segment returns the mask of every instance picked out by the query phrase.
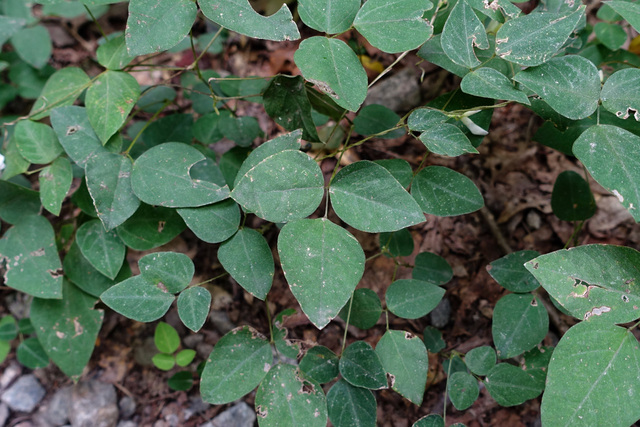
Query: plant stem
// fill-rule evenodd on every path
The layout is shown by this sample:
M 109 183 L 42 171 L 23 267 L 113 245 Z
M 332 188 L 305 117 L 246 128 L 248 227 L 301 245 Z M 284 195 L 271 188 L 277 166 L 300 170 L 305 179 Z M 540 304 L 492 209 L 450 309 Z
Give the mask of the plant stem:
M 136 135 L 128 147 L 125 151 L 124 154 L 128 156 L 131 150 L 141 135 L 148 127 L 159 115 L 165 108 L 169 105 L 170 101 L 166 100 L 161 108 L 154 114 L 150 120 L 146 122 L 142 128 Z
M 353 301 L 355 290 L 352 293 L 349 304 L 349 307 L 346 322 L 344 330 L 342 347 L 341 348 L 341 354 L 344 352 L 346 345 L 348 329 L 351 313 Z

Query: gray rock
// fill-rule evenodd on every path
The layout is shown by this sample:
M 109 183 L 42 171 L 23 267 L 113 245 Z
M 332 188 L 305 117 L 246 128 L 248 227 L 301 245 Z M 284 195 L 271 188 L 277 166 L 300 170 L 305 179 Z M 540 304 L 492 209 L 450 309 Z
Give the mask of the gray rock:
M 201 334 L 194 334 L 186 336 L 185 336 L 182 341 L 185 347 L 187 348 L 194 349 L 199 343 L 203 342 L 204 338 L 205 337 Z
M 415 69 L 407 67 L 396 73 L 390 76 L 388 74 L 379 81 L 370 89 L 364 102 L 365 106 L 371 104 L 380 104 L 385 106 L 396 112 L 405 112 L 420 104 L 421 98 L 419 82 L 419 77 Z
M 203 401 L 201 397 L 197 396 L 193 396 L 195 397 L 190 398 L 190 404 L 188 408 L 183 411 L 185 421 L 191 418 L 193 415 L 205 412 L 211 405 Z
M 256 415 L 253 409 L 249 405 L 244 402 L 239 402 L 239 403 L 226 410 L 211 420 L 211 427 L 253 427 L 256 419 Z
M 116 392 L 113 385 L 94 380 L 80 382 L 73 388 L 71 406 L 69 414 L 69 418 L 73 427 L 116 427 L 119 415 Z
M 123 421 L 125 420 L 121 421 L 117 424 L 117 427 L 138 427 L 138 425 L 136 422 L 129 420 Z
M 0 391 L 6 389 L 14 380 L 20 376 L 22 371 L 22 367 L 16 362 L 11 362 L 7 368 L 5 369 L 0 378 Z
M 0 427 L 4 426 L 10 414 L 9 413 L 9 409 L 7 405 L 3 403 L 0 403 Z
M 443 298 L 433 311 L 430 312 L 431 325 L 436 328 L 442 328 L 446 326 L 450 320 L 451 310 L 450 302 L 447 298 Z
M 135 413 L 136 409 L 136 405 L 135 400 L 128 396 L 123 396 L 125 397 L 121 398 L 118 404 L 120 412 L 120 419 L 126 419 L 131 418 Z
M 21 376 L 9 389 L 7 389 L 2 396 L 2 401 L 8 405 L 11 410 L 24 412 L 32 412 L 45 395 L 45 390 L 40 384 L 33 374 Z
M 43 414 L 43 420 L 52 425 L 59 426 L 66 424 L 69 419 L 69 413 L 71 406 L 73 387 L 69 386 L 59 390 L 54 394 Z

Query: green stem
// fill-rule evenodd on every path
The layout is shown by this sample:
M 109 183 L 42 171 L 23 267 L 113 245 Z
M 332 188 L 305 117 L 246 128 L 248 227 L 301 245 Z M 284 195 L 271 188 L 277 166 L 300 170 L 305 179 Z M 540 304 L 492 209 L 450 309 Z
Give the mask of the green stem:
M 342 347 L 341 350 L 341 354 L 344 352 L 346 345 L 347 338 L 348 328 L 350 321 L 351 311 L 352 309 L 353 299 L 355 291 L 353 291 L 351 296 L 349 304 L 348 312 L 345 326 L 344 330 Z
M 104 31 L 99 23 L 91 11 L 89 7 L 85 4 L 83 4 L 84 7 L 87 12 L 91 18 L 98 28 L 103 37 L 107 40 L 109 40 L 108 39 Z
M 130 152 L 133 147 L 141 135 L 148 127 L 159 115 L 170 103 L 170 101 L 166 100 L 168 101 L 165 101 L 162 107 L 154 114 L 150 120 L 146 122 L 142 128 L 136 135 L 124 153 L 125 155 L 129 155 Z
M 265 297 L 265 309 L 268 321 L 270 338 L 270 343 L 274 345 L 274 337 L 272 321 L 272 317 L 269 309 L 268 302 L 268 297 L 269 296 Z

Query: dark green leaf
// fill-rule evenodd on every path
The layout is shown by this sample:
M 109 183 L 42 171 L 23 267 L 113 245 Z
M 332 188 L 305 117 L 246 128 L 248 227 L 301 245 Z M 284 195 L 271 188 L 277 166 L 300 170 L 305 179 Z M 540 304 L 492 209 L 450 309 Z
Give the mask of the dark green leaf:
M 413 182 L 411 193 L 425 213 L 440 216 L 456 216 L 476 211 L 484 205 L 484 201 L 478 189 L 470 179 L 463 175 L 448 168 L 437 166 L 428 166 L 417 174 Z
M 453 276 L 453 270 L 446 260 L 440 256 L 429 252 L 421 252 L 416 257 L 414 261 L 415 265 L 412 271 L 412 278 L 415 279 L 428 282 L 433 283 L 439 286 L 449 282 Z
M 313 380 L 321 384 L 327 383 L 331 381 L 338 375 L 339 371 L 338 365 L 339 361 L 335 353 L 326 347 L 318 345 L 309 349 L 305 355 L 300 361 L 300 369 L 304 374 L 304 376 Z
M 485 385 L 491 396 L 502 406 L 507 407 L 519 405 L 528 400 L 536 398 L 542 391 L 543 387 L 539 385 L 533 377 L 518 367 L 505 363 L 500 363 L 493 367 L 485 379 Z
M 364 341 L 356 341 L 347 347 L 341 356 L 339 363 L 339 370 L 344 379 L 353 386 L 376 390 L 386 388 L 387 386 L 387 379 L 385 371 L 378 355 L 370 345 Z
M 413 238 L 409 230 L 405 228 L 392 233 L 381 233 L 379 237 L 379 242 L 381 250 L 386 250 L 390 256 L 394 257 L 403 256 L 408 256 L 412 254 L 414 249 L 414 243 Z
M 172 390 L 181 391 L 186 391 L 190 389 L 193 385 L 193 374 L 188 371 L 183 371 L 173 374 L 168 380 L 168 385 Z
M 343 308 L 338 315 L 350 324 L 360 329 L 368 329 L 373 327 L 377 322 L 382 312 L 382 308 L 380 300 L 376 293 L 370 289 L 365 288 L 361 288 L 354 291 L 352 298 Z
M 185 208 L 177 209 L 177 212 L 182 218 L 191 231 L 200 239 L 209 243 L 219 243 L 224 241 L 236 233 L 240 224 L 240 210 L 238 204 L 229 199 L 210 205 L 194 208 Z
M 477 347 L 469 351 L 465 356 L 465 363 L 471 372 L 477 375 L 487 375 L 491 369 L 495 366 L 497 359 L 496 352 L 492 347 L 486 346 L 480 346 L 482 347 Z
M 14 317 L 10 315 L 5 315 L 0 320 L 0 341 L 10 341 L 16 338 L 18 332 L 17 323 Z
M 369 390 L 353 386 L 341 378 L 338 382 L 333 385 L 327 394 L 327 408 L 330 422 L 336 427 L 349 427 L 353 426 L 366 427 L 376 427 L 376 401 L 373 393 Z
M 507 359 L 519 355 L 525 351 L 529 350 L 541 342 L 547 334 L 549 327 L 549 317 L 546 309 L 540 299 L 530 294 L 509 294 L 502 297 L 496 304 L 493 315 L 492 332 L 493 338 L 499 359 Z
M 444 289 L 431 283 L 413 279 L 403 279 L 394 281 L 388 288 L 385 297 L 389 311 L 400 317 L 408 319 L 416 319 L 426 315 L 436 307 L 444 295 L 445 291 Z
M 364 136 L 380 134 L 393 128 L 400 122 L 401 118 L 392 110 L 382 105 L 376 104 L 371 104 L 362 108 L 353 121 L 354 127 L 354 131 Z M 404 130 L 400 128 L 378 136 L 383 139 L 391 139 L 400 137 L 404 135 Z
M 192 331 L 197 332 L 200 330 L 206 321 L 209 313 L 212 298 L 210 292 L 205 288 L 196 285 L 181 292 L 177 301 L 178 314 L 183 323 Z
M 294 77 L 279 75 L 272 79 L 264 93 L 264 106 L 267 113 L 273 120 L 285 129 L 289 131 L 293 131 L 301 128 L 303 131 L 302 136 L 304 140 L 315 142 L 320 141 L 311 114 L 311 105 L 307 96 L 304 79 L 300 76 Z
M 530 292 L 538 288 L 540 284 L 532 274 L 525 268 L 524 264 L 540 254 L 536 251 L 523 250 L 512 253 L 492 262 L 487 268 L 490 275 L 503 287 L 515 293 L 525 293 Z
M 414 423 L 412 427 L 445 427 L 444 419 L 439 415 L 435 414 L 431 414 L 420 419 Z
M 145 280 L 143 276 L 139 275 L 125 280 L 110 288 L 102 294 L 100 298 L 104 303 L 115 311 L 131 319 L 141 322 L 152 322 L 162 317 L 169 309 L 175 298 L 174 296 L 157 286 Z
M 578 173 L 571 171 L 563 171 L 557 178 L 554 184 L 551 202 L 552 209 L 555 215 L 562 220 L 567 221 L 583 221 L 593 216 L 596 210 L 596 204 L 592 193 L 588 183 Z
M 49 357 L 36 337 L 26 338 L 23 342 L 22 341 L 16 350 L 16 356 L 20 364 L 30 369 L 35 369 L 47 367 L 49 364 Z
M 22 220 L 25 216 L 38 214 L 41 206 L 39 195 L 38 193 L 29 189 L 8 181 L 0 180 L 0 218 L 10 224 L 14 224 Z
M 142 204 L 133 216 L 116 228 L 118 236 L 129 248 L 142 251 L 151 249 L 168 243 L 184 230 L 185 225 L 182 219 L 175 210 L 161 207 L 154 207 L 146 204 Z
M 96 220 L 91 220 L 79 227 L 76 234 L 76 239 L 79 247 L 83 255 L 91 264 L 95 269 L 109 278 L 113 280 L 120 270 L 124 261 L 126 250 L 125 246 L 117 235 L 115 231 L 106 231 L 100 221 Z
M 195 268 L 193 263 L 189 257 L 183 253 L 171 252 L 155 252 L 144 256 L 138 262 L 140 273 L 147 281 L 173 294 L 180 292 L 188 286 L 194 274 Z
M 250 147 L 255 139 L 264 134 L 263 133 L 256 118 L 248 116 L 239 117 L 225 116 L 220 119 L 218 126 L 219 129 L 225 137 L 235 142 L 238 146 L 245 147 Z
M 431 326 L 427 326 L 423 332 L 423 340 L 428 351 L 432 353 L 437 353 L 446 347 L 446 343 L 442 338 L 442 333 L 437 329 Z
M 447 382 L 447 390 L 452 403 L 456 409 L 461 411 L 470 407 L 479 396 L 478 381 L 471 375 L 465 372 L 456 372 L 450 376 Z

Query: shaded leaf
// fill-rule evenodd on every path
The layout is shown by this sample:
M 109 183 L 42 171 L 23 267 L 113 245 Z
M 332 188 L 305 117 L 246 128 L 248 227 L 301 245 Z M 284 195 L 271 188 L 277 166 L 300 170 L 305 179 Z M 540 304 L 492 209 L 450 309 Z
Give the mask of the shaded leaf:
M 115 278 L 122 266 L 125 256 L 126 250 L 125 246 L 117 235 L 115 231 L 106 231 L 100 221 L 96 220 L 92 220 L 85 223 L 79 227 L 76 233 L 76 240 L 83 255 L 91 264 L 98 271 L 111 279 Z
M 525 268 L 525 263 L 539 255 L 537 251 L 524 250 L 512 253 L 492 262 L 486 269 L 494 280 L 504 288 L 516 293 L 523 293 L 530 292 L 538 288 L 540 284 L 536 278 Z
M 362 108 L 353 121 L 354 127 L 354 131 L 362 135 L 373 135 L 382 133 L 395 127 L 401 120 L 400 116 L 390 109 L 382 105 L 376 104 L 371 104 Z M 378 136 L 378 138 L 387 139 L 391 139 L 400 137 L 404 135 L 404 129 L 397 129 Z
M 395 281 L 389 285 L 385 295 L 388 308 L 392 313 L 400 317 L 408 319 L 416 319 L 426 315 L 436 307 L 444 295 L 445 291 L 444 289 L 431 283 L 413 279 L 402 279 Z
M 378 355 L 370 345 L 364 341 L 356 341 L 347 347 L 342 354 L 339 363 L 339 367 L 340 373 L 347 382 L 356 387 L 371 389 L 382 389 L 387 387 L 387 380 L 385 371 Z
M 482 97 L 509 100 L 515 101 L 526 105 L 530 105 L 527 95 L 523 92 L 515 88 L 509 78 L 493 68 L 483 67 L 466 74 L 461 82 L 461 90 L 469 94 Z
M 350 301 L 346 304 L 340 312 L 339 316 L 350 324 L 360 329 L 368 329 L 373 327 L 377 322 L 382 312 L 382 308 L 380 300 L 376 293 L 370 289 L 365 288 L 361 288 L 354 291 Z
M 326 347 L 318 345 L 309 349 L 305 355 L 300 361 L 300 369 L 304 374 L 304 376 L 322 384 L 329 382 L 335 378 L 339 372 L 338 363 L 339 365 L 339 360 L 335 353 Z
M 571 171 L 564 171 L 558 175 L 554 184 L 551 201 L 552 210 L 557 217 L 565 221 L 580 221 L 585 220 L 593 216 L 596 211 L 596 203 L 588 183 L 578 173 Z
M 179 292 L 186 288 L 192 280 L 195 270 L 192 260 L 186 255 L 182 253 L 172 252 L 155 252 L 142 257 L 138 262 L 140 273 L 147 281 L 157 286 L 166 291 L 174 294 Z
M 530 294 L 509 294 L 502 297 L 496 304 L 493 315 L 492 334 L 498 357 L 502 359 L 506 359 L 517 356 L 539 344 L 547 334 L 549 327 L 549 317 L 546 309 L 540 299 Z
M 484 201 L 476 185 L 467 177 L 448 168 L 437 166 L 429 166 L 418 173 L 413 182 L 411 193 L 425 213 L 440 216 L 454 216 L 473 212 L 484 206 Z
M 182 218 L 191 231 L 200 239 L 208 243 L 219 243 L 224 241 L 236 233 L 240 224 L 240 210 L 238 204 L 230 198 L 210 205 L 193 208 L 183 208 L 177 209 L 177 212 Z
M 185 225 L 182 219 L 175 210 L 161 207 L 155 207 L 145 204 L 141 204 L 136 213 L 121 225 L 116 228 L 117 235 L 129 248 L 142 251 L 151 249 L 168 243 L 184 230 Z
M 20 343 L 16 350 L 16 356 L 20 364 L 30 369 L 35 369 L 47 367 L 49 364 L 49 357 L 36 337 L 30 337 Z
M 453 270 L 446 260 L 442 257 L 436 254 L 428 252 L 421 252 L 416 257 L 414 261 L 414 267 L 412 271 L 412 278 L 415 279 L 428 282 L 433 283 L 439 286 L 449 282 L 453 276 Z
M 543 386 L 539 385 L 532 376 L 518 367 L 505 363 L 500 363 L 493 367 L 487 376 L 484 382 L 489 393 L 496 401 L 500 405 L 506 407 L 515 406 L 535 398 L 541 394 Z
M 327 394 L 327 408 L 330 422 L 336 427 L 347 427 L 351 426 L 372 427 L 376 426 L 376 401 L 373 393 L 369 390 L 353 386 L 342 379 L 341 379 L 333 385 Z
M 271 80 L 264 93 L 264 106 L 267 113 L 273 120 L 287 130 L 292 131 L 299 129 L 303 130 L 302 136 L 305 140 L 315 142 L 320 141 L 311 114 L 311 105 L 307 96 L 304 79 L 300 76 L 293 77 L 281 75 L 278 75 Z

